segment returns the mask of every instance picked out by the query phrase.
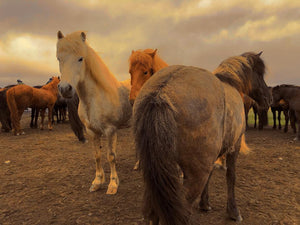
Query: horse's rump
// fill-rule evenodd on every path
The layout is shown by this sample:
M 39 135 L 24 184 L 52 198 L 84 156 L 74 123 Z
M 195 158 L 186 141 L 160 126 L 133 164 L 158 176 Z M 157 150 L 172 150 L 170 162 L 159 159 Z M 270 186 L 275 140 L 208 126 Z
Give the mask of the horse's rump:
M 152 213 L 157 214 L 164 224 L 188 224 L 184 219 L 189 212 L 177 210 L 184 205 L 184 201 L 180 203 L 174 201 L 180 199 L 181 191 L 177 192 L 177 180 L 173 177 L 178 175 L 173 167 L 178 164 L 186 176 L 193 172 L 205 171 L 205 175 L 201 178 L 205 183 L 216 159 L 221 153 L 222 145 L 234 146 L 243 133 L 243 128 L 235 130 L 235 126 L 244 118 L 243 104 L 239 93 L 230 86 L 227 90 L 219 80 L 209 72 L 200 68 L 180 66 L 170 66 L 159 71 L 143 86 L 134 104 L 134 128 L 136 140 L 136 147 L 140 158 L 146 186 L 145 193 L 145 206 L 149 211 L 144 214 L 150 218 Z M 225 91 L 229 93 L 233 92 L 237 99 L 228 105 Z M 228 107 L 237 102 L 238 104 L 231 112 Z M 235 119 L 231 128 L 226 120 Z M 227 137 L 229 131 L 231 132 L 230 141 L 223 142 Z M 236 109 L 240 118 L 228 115 L 235 113 Z M 169 219 L 170 215 L 174 216 L 175 211 L 178 218 Z M 172 205 L 165 206 L 165 202 L 172 201 Z M 166 185 L 165 179 L 169 179 L 170 184 Z M 173 197 L 169 197 L 169 191 L 173 192 Z M 188 195 L 187 199 L 195 199 Z M 179 222 L 180 218 L 186 222 Z

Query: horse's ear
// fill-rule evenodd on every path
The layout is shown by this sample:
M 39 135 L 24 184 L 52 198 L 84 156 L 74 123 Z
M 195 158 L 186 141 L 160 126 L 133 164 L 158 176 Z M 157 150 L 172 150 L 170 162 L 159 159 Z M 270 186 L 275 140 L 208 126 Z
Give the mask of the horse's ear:
M 64 36 L 61 31 L 58 31 L 57 35 L 58 39 L 60 39 L 64 38 Z
M 83 42 L 85 42 L 86 38 L 86 34 L 83 32 L 81 32 L 81 37 Z
M 262 50 L 261 52 L 256 55 L 260 57 L 263 52 Z
M 156 48 L 153 52 L 149 53 L 149 54 L 153 59 L 156 54 L 157 50 L 157 49 Z
M 131 54 L 133 54 L 135 51 L 133 49 Z

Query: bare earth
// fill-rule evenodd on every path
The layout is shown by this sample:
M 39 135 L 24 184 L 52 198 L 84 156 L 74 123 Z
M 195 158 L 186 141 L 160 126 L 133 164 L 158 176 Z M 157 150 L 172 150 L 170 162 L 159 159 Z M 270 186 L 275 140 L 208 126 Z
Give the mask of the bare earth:
M 99 224 L 103 225 L 120 224 L 138 225 L 144 223 L 141 211 L 143 190 L 143 182 L 141 173 L 132 169 L 136 160 L 133 139 L 130 128 L 118 131 L 117 162 L 117 169 L 120 180 L 119 192 L 113 196 L 106 195 L 107 181 L 103 188 L 93 193 L 89 193 L 89 187 L 94 177 L 95 167 L 94 158 L 90 142 L 85 144 L 78 142 L 68 123 L 54 125 L 54 131 L 34 129 L 29 129 L 29 113 L 24 113 L 22 123 L 26 133 L 22 136 L 14 136 L 10 133 L 0 133 L 0 225 L 10 224 L 14 225 L 23 224 Z M 260 225 L 264 224 L 279 225 L 300 224 L 300 144 L 292 140 L 296 136 L 290 131 L 286 134 L 278 130 L 274 131 L 269 127 L 261 131 L 250 129 L 246 135 L 246 140 L 252 151 L 249 155 L 239 155 L 237 167 L 236 195 L 237 203 L 244 219 L 240 224 L 244 225 Z M 201 224 L 223 225 L 237 224 L 226 217 L 226 183 L 224 170 L 215 170 L 210 185 L 210 201 L 213 208 L 210 212 L 203 212 L 196 210 L 193 215 Z M 109 166 L 106 159 L 106 153 L 103 153 L 105 174 L 108 182 L 109 174 Z

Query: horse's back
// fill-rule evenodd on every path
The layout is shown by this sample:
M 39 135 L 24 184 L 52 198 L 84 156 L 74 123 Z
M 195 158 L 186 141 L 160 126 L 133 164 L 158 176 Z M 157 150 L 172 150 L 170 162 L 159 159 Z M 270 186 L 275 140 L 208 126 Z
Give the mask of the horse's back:
M 7 101 L 10 101 L 12 98 L 16 102 L 18 107 L 22 108 L 26 108 L 32 105 L 31 104 L 31 103 L 33 95 L 33 88 L 27 85 L 23 84 L 22 85 L 18 85 L 13 87 L 8 90 L 6 94 L 7 96 Z

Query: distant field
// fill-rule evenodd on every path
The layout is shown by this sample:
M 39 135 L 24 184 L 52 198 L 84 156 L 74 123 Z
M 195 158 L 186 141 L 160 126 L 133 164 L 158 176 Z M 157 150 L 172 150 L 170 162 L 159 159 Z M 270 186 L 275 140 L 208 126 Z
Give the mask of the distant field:
M 248 117 L 248 124 L 249 126 L 254 125 L 254 114 L 252 108 L 249 112 Z M 268 124 L 269 126 L 273 126 L 273 116 L 271 110 L 269 110 L 268 113 Z M 285 118 L 283 113 L 281 113 L 281 125 L 285 125 Z M 276 119 L 278 116 L 277 111 L 276 113 Z M 276 121 L 277 126 L 278 125 L 278 121 Z M 257 121 L 257 126 L 258 124 L 258 119 Z

